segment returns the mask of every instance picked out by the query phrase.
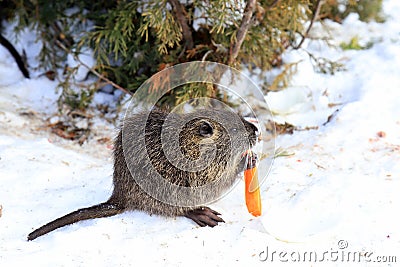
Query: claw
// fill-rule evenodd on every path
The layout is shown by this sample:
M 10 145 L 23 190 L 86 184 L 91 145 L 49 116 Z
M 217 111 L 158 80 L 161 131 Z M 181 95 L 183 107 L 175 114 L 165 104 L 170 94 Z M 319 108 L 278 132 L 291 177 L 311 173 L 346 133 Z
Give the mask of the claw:
M 220 213 L 211 209 L 207 207 L 202 207 L 197 209 L 193 210 L 187 212 L 184 216 L 191 219 L 195 222 L 200 226 L 202 227 L 207 226 L 213 227 L 217 225 L 218 225 L 219 222 L 225 222 L 225 221 L 217 215 L 221 215 Z

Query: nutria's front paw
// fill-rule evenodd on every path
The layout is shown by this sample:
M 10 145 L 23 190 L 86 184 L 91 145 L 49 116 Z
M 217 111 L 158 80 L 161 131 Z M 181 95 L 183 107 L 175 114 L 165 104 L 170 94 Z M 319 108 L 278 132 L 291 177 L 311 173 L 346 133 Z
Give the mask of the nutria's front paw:
M 219 222 L 224 222 L 224 220 L 217 215 L 221 215 L 221 214 L 207 207 L 202 207 L 197 209 L 193 210 L 187 212 L 184 216 L 191 219 L 195 222 L 202 227 L 207 226 L 213 227 L 219 224 L 217 223 Z
M 254 168 L 257 164 L 258 159 L 257 154 L 253 152 L 249 152 L 247 155 L 247 161 L 246 170 L 248 170 Z

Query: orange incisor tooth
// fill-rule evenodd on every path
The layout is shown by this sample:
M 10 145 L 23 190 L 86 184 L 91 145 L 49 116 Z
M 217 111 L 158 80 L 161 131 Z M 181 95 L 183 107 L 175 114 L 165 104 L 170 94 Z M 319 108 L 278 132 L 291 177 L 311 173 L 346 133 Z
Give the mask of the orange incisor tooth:
M 262 211 L 261 203 L 260 190 L 259 186 L 258 177 L 257 167 L 255 166 L 250 166 L 253 167 L 244 171 L 245 185 L 245 199 L 247 208 L 250 214 L 251 214 L 256 217 L 261 215 L 261 209 Z

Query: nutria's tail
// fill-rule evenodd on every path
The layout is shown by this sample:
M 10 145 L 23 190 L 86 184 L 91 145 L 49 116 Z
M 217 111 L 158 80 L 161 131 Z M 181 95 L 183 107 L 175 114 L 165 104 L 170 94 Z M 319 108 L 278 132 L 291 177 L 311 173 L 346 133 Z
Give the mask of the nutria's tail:
M 29 242 L 30 241 L 35 239 L 38 237 L 48 233 L 58 228 L 80 221 L 84 220 L 111 216 L 116 215 L 123 212 L 124 209 L 108 201 L 103 203 L 86 208 L 79 209 L 44 225 L 29 234 L 27 238 Z

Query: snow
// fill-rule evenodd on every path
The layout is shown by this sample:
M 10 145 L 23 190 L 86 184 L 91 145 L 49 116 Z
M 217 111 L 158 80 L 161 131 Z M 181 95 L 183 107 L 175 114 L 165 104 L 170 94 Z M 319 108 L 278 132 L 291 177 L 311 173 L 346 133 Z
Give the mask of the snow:
M 289 122 L 300 128 L 318 127 L 312 130 L 295 131 L 293 135 L 281 135 L 276 138 L 276 146 L 294 155 L 276 158 L 269 176 L 262 185 L 263 215 L 255 219 L 248 214 L 244 204 L 243 183 L 239 183 L 229 194 L 210 207 L 221 213 L 226 223 L 213 228 L 200 228 L 186 218 L 165 218 L 134 211 L 107 218 L 86 221 L 62 228 L 31 242 L 26 241 L 27 234 L 37 227 L 71 211 L 106 200 L 112 191 L 112 160 L 110 146 L 92 141 L 81 146 L 54 136 L 43 127 L 45 119 L 50 118 L 57 110 L 57 98 L 56 83 L 41 77 L 25 80 L 5 48 L 0 47 L 0 202 L 2 208 L 0 220 L 0 266 L 23 266 L 28 262 L 32 266 L 123 266 L 140 265 L 163 266 L 245 266 L 288 265 L 300 254 L 315 252 L 320 260 L 324 257 L 320 264 L 306 261 L 296 262 L 300 266 L 347 266 L 350 262 L 342 262 L 342 252 L 361 253 L 361 266 L 397 266 L 396 263 L 378 263 L 376 256 L 396 256 L 400 262 L 400 220 L 396 213 L 400 208 L 400 109 L 399 105 L 400 89 L 400 4 L 397 0 L 386 0 L 383 7 L 388 19 L 383 24 L 359 22 L 353 14 L 341 25 L 326 21 L 325 25 L 317 24 L 311 34 L 322 37 L 329 33 L 331 45 L 347 42 L 357 35 L 362 45 L 371 41 L 375 43 L 370 49 L 341 51 L 320 41 L 305 41 L 304 48 L 316 55 L 345 60 L 347 70 L 334 75 L 315 73 L 306 52 L 300 50 L 285 54 L 284 61 L 291 62 L 302 61 L 289 89 L 274 94 L 268 94 L 267 99 L 279 122 Z M 101 136 L 113 138 L 116 131 L 107 124 L 96 121 L 102 127 Z M 338 109 L 328 124 L 323 125 L 329 116 Z M 105 99 L 104 95 L 96 97 L 99 103 Z
M 95 64 L 94 56 L 93 55 L 93 51 L 89 48 L 83 48 L 79 55 L 75 56 L 73 54 L 69 54 L 68 57 L 68 66 L 73 69 L 76 69 L 74 74 L 74 78 L 78 81 L 83 81 L 87 76 L 89 72 L 89 68 L 93 68 Z

